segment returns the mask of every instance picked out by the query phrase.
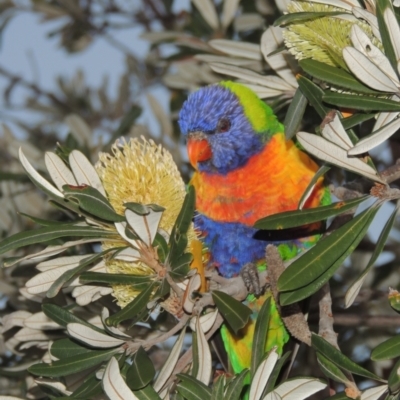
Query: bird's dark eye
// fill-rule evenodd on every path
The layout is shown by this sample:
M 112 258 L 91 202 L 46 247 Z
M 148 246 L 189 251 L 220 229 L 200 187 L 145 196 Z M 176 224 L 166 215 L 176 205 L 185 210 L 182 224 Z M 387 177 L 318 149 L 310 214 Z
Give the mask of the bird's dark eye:
M 216 131 L 218 132 L 216 133 L 223 133 L 229 131 L 229 130 L 231 126 L 230 120 L 226 118 L 221 118 L 218 123 Z

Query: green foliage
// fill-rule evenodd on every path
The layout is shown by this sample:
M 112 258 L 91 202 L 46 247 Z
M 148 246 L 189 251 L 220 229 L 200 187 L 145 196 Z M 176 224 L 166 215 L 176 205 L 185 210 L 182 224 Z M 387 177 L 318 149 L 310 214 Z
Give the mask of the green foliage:
M 194 400 L 240 399 L 323 399 L 342 400 L 356 397 L 371 400 L 399 398 L 400 388 L 400 365 L 398 261 L 398 203 L 400 196 L 396 187 L 400 168 L 397 162 L 400 73 L 399 8 L 389 0 L 363 2 L 352 8 L 349 2 L 284 4 L 281 0 L 262 2 L 195 0 L 184 11 L 178 1 L 141 0 L 131 8 L 121 2 L 105 1 L 76 2 L 36 0 L 28 6 L 7 0 L 0 3 L 0 34 L 3 42 L 12 40 L 5 33 L 18 13 L 32 13 L 40 23 L 55 21 L 50 35 L 67 53 L 84 52 L 98 39 L 109 44 L 126 59 L 116 90 L 107 87 L 107 78 L 97 87 L 89 86 L 82 71 L 69 78 L 59 77 L 51 89 L 1 65 L 0 76 L 3 80 L 0 175 L 0 209 L 0 255 L 8 255 L 0 274 L 0 398 L 84 399 L 119 398 Z M 186 95 L 197 88 L 224 79 L 238 79 L 253 88 L 284 123 L 286 137 L 305 150 L 299 131 L 312 133 L 310 156 L 320 160 L 321 166 L 301 198 L 298 210 L 267 216 L 253 225 L 268 235 L 268 244 L 285 235 L 290 243 L 294 228 L 315 223 L 327 227 L 318 243 L 288 263 L 276 283 L 272 272 L 282 265 L 268 265 L 262 276 L 276 299 L 288 331 L 295 338 L 280 357 L 274 348 L 265 354 L 271 297 L 262 306 L 256 321 L 249 369 L 232 375 L 217 335 L 223 322 L 238 334 L 252 314 L 237 289 L 243 287 L 240 276 L 224 280 L 207 268 L 207 249 L 194 250 L 195 191 L 190 184 L 181 204 L 158 205 L 164 202 L 146 196 L 159 177 L 168 177 L 174 166 L 155 174 L 143 185 L 147 162 L 136 170 L 130 165 L 125 189 L 114 184 L 117 201 L 105 186 L 98 166 L 105 162 L 98 152 L 108 152 L 115 162 L 116 139 L 142 136 L 163 145 L 157 151 L 170 152 L 187 184 L 191 174 L 176 119 Z M 314 185 L 322 176 L 336 198 L 310 210 L 303 207 Z M 150 44 L 146 54 L 136 56 L 136 37 L 127 45 L 119 41 L 117 33 L 125 29 L 140 33 Z M 169 110 L 149 93 L 155 85 L 169 95 Z M 315 37 L 322 24 L 328 39 L 321 49 Z M 153 133 L 146 125 L 148 110 L 161 129 Z M 121 142 L 119 157 L 126 158 L 127 165 L 135 160 Z M 130 195 L 143 190 L 143 203 Z M 176 206 L 178 210 L 172 219 L 167 213 Z M 347 167 L 356 160 L 358 168 Z M 384 368 L 374 362 L 385 360 Z M 170 196 L 166 189 L 161 200 Z M 323 373 L 328 382 L 318 379 Z

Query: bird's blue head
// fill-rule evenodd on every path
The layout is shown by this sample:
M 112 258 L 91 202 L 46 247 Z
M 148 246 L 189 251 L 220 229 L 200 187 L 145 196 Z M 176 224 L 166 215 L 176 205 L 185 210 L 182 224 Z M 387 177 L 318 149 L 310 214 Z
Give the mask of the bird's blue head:
M 225 174 L 242 166 L 255 154 L 261 152 L 271 136 L 277 132 L 283 132 L 283 127 L 277 120 L 271 109 L 250 89 L 238 83 L 227 81 L 215 85 L 211 85 L 200 89 L 189 96 L 182 108 L 179 115 L 179 123 L 182 133 L 187 137 L 189 158 L 194 168 L 209 173 Z

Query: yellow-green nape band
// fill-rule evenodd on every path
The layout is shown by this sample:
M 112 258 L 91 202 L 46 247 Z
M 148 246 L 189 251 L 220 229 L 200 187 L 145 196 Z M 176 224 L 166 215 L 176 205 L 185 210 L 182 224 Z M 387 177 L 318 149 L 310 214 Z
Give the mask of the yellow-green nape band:
M 257 132 L 264 133 L 268 132 L 272 134 L 278 132 L 283 132 L 283 127 L 277 120 L 271 108 L 258 98 L 258 96 L 249 88 L 239 83 L 228 81 L 223 81 L 218 84 L 225 87 L 235 94 L 236 94 L 244 110 L 246 116 L 252 125 L 253 129 Z

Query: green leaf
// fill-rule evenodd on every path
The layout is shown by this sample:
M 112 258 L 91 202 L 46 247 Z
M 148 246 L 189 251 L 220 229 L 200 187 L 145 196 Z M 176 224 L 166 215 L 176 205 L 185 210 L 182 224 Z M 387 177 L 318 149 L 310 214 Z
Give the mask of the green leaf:
M 375 361 L 385 360 L 392 359 L 396 357 L 400 356 L 400 335 L 397 335 L 385 341 L 380 344 L 372 351 L 371 355 L 371 359 Z
M 398 312 L 399 314 L 400 310 L 400 294 L 397 290 L 391 289 L 390 290 L 389 295 L 388 297 L 390 305 L 394 311 Z
M 106 197 L 95 188 L 87 185 L 77 186 L 64 185 L 63 188 L 64 194 L 67 200 L 71 200 L 77 203 L 79 207 L 94 216 L 106 221 L 117 222 L 125 221 L 125 217 L 117 214 Z
M 391 215 L 387 221 L 382 231 L 374 248 L 374 250 L 369 261 L 367 265 L 360 275 L 357 278 L 350 286 L 349 293 L 353 286 L 359 281 L 366 275 L 367 275 L 369 271 L 375 263 L 377 259 L 383 250 L 387 240 L 390 232 L 396 220 L 398 209 L 398 205 L 393 211 Z M 354 292 L 351 297 L 352 300 L 356 295 Z M 346 300 L 348 295 L 346 293 Z M 346 302 L 345 302 L 347 307 L 347 300 Z M 358 290 L 357 293 L 358 295 Z
M 183 374 L 178 374 L 177 377 L 182 380 L 177 386 L 178 392 L 188 400 L 207 400 L 211 399 L 211 390 L 204 384 L 193 377 L 189 375 Z
M 211 400 L 220 400 L 224 398 L 224 391 L 225 381 L 225 377 L 224 375 L 220 375 L 214 383 L 212 387 Z
M 296 133 L 299 129 L 307 104 L 307 98 L 303 94 L 300 88 L 297 89 L 287 111 L 284 122 L 285 132 L 286 139 L 291 139 Z M 292 13 L 287 15 L 293 15 Z
M 140 347 L 134 355 L 132 359 L 132 364 L 129 368 L 126 375 L 126 381 L 131 390 L 138 390 L 143 388 L 153 380 L 155 373 L 154 365 L 143 348 L 144 347 Z
M 150 211 L 147 206 L 141 203 L 133 202 L 128 202 L 123 205 L 128 209 L 134 212 L 135 214 L 143 216 L 147 215 L 151 212 Z
M 111 358 L 119 350 L 111 349 L 105 350 L 93 350 L 89 352 L 80 354 L 62 359 L 51 363 L 52 364 L 41 363 L 35 364 L 28 368 L 28 372 L 29 372 L 35 375 L 47 377 L 59 377 L 66 376 L 86 370 L 99 364 Z
M 341 119 L 341 122 L 345 130 L 349 129 L 355 126 L 357 126 L 363 122 L 371 119 L 375 117 L 376 113 L 368 113 L 370 114 L 362 113 L 358 113 L 349 117 Z
M 144 289 L 153 280 L 155 276 L 144 276 L 124 274 L 101 273 L 88 271 L 82 273 L 79 278 L 81 283 L 103 283 L 112 285 L 117 284 L 121 284 L 132 285 L 135 289 L 140 290 Z
M 317 359 L 320 367 L 325 376 L 337 382 L 345 384 L 349 382 L 349 380 L 343 372 L 337 366 L 324 356 L 321 353 L 317 352 Z
M 400 359 L 399 359 L 394 366 L 389 376 L 388 383 L 389 389 L 391 393 L 397 393 L 400 389 L 400 376 L 399 372 L 400 368 Z
M 366 111 L 400 111 L 400 103 L 396 101 L 390 99 L 353 95 L 349 94 L 335 93 L 328 92 L 324 94 L 323 99 L 324 102 L 335 105 L 335 106 L 359 110 Z
M 397 59 L 395 51 L 389 35 L 389 30 L 384 20 L 383 16 L 386 9 L 390 9 L 394 12 L 393 6 L 391 0 L 376 0 L 376 16 L 378 21 L 379 31 L 380 32 L 385 55 L 386 55 L 395 71 L 397 71 Z
M 313 177 L 307 186 L 299 201 L 298 205 L 304 205 L 306 202 L 310 192 L 311 191 L 313 190 L 314 186 L 320 178 L 326 174 L 331 168 L 331 167 L 325 164 L 321 165 L 318 170 Z
M 333 274 L 341 265 L 348 255 L 352 253 L 362 239 L 379 208 L 372 206 L 327 236 L 323 238 L 312 248 L 292 263 L 280 276 L 278 282 L 278 287 L 279 291 L 292 291 L 303 287 L 312 283 L 328 271 Z M 334 267 L 334 272 L 330 269 Z
M 198 338 L 197 334 L 194 330 L 192 333 L 192 367 L 190 373 L 191 376 L 196 377 L 199 369 L 199 357 L 200 359 L 198 348 Z
M 250 371 L 252 379 L 257 369 L 264 357 L 267 338 L 267 334 L 269 325 L 271 304 L 271 298 L 269 297 L 264 303 L 261 308 L 256 320 L 255 328 L 254 332 L 252 348 L 251 365 Z
M 190 253 L 186 253 L 181 256 L 177 258 L 171 260 L 171 265 L 170 265 L 172 270 L 169 274 L 175 279 L 185 278 L 189 271 L 190 267 L 189 267 L 191 262 L 194 256 Z
M 59 277 L 55 280 L 46 293 L 46 298 L 52 298 L 56 296 L 65 284 L 74 278 L 78 274 L 88 268 L 94 263 L 100 259 L 106 254 L 115 250 L 115 248 L 111 248 L 96 254 L 90 257 L 88 257 L 83 260 L 81 260 L 78 266 L 72 269 L 66 271 Z
M 185 234 L 188 230 L 192 221 L 195 205 L 195 191 L 194 186 L 190 185 L 188 188 L 188 192 L 185 197 L 183 204 L 174 226 L 172 232 L 178 231 Z M 171 237 L 174 235 L 171 232 Z
M 288 24 L 295 23 L 300 23 L 316 19 L 321 18 L 339 15 L 341 15 L 344 13 L 340 11 L 333 11 L 331 12 L 302 12 L 290 13 L 283 15 L 275 20 L 274 26 L 284 26 Z
M 116 326 L 121 322 L 135 317 L 141 314 L 142 311 L 146 309 L 147 304 L 150 299 L 155 286 L 155 282 L 153 282 L 126 306 L 122 309 L 113 315 L 108 317 L 106 321 L 107 325 Z
M 354 374 L 365 377 L 375 380 L 384 382 L 384 380 L 355 363 L 324 339 L 316 334 L 312 332 L 312 347 L 319 352 L 334 364 L 343 369 Z
M 44 314 L 55 322 L 64 327 L 65 327 L 70 323 L 78 323 L 89 327 L 101 333 L 104 333 L 104 331 L 96 326 L 89 323 L 73 314 L 69 311 L 64 308 L 57 305 L 49 303 L 44 303 L 46 304 L 42 304 L 42 310 Z
M 212 297 L 218 309 L 228 324 L 237 335 L 238 331 L 246 325 L 252 312 L 249 308 L 237 300 L 227 294 L 223 292 L 217 291 L 212 291 Z
M 326 83 L 360 93 L 382 95 L 382 93 L 374 90 L 364 85 L 353 76 L 353 75 L 342 69 L 331 66 L 325 63 L 310 59 L 299 60 L 300 67 L 308 74 Z
M 20 212 L 19 214 L 22 216 L 29 218 L 32 221 L 39 225 L 44 226 L 54 226 L 67 225 L 65 226 L 71 225 L 71 222 L 70 221 L 66 222 L 64 221 L 48 220 L 39 218 L 29 215 L 25 213 Z
M 28 176 L 26 174 L 22 173 L 15 173 L 3 171 L 0 171 L 0 181 L 15 181 L 23 183 L 31 182 Z
M 244 369 L 240 374 L 236 375 L 233 379 L 228 385 L 225 393 L 225 397 L 226 399 L 235 400 L 239 400 L 244 386 L 244 382 L 247 376 L 248 376 L 249 371 L 248 369 Z
M 85 380 L 68 398 L 71 399 L 81 400 L 84 399 L 92 399 L 99 398 L 101 393 L 103 392 L 102 387 L 102 381 L 96 378 L 96 374 L 97 370 L 91 374 Z
M 76 355 L 86 353 L 91 351 L 91 349 L 80 345 L 69 338 L 57 340 L 51 345 L 51 349 L 50 351 L 53 356 L 59 359 L 62 359 Z
M 303 76 L 298 77 L 298 83 L 301 90 L 304 95 L 308 100 L 312 106 L 317 112 L 322 120 L 326 115 L 329 111 L 329 109 L 322 105 L 322 98 L 324 94 L 323 90 L 318 86 L 308 79 Z
M 170 285 L 167 280 L 166 277 L 159 282 L 160 284 L 160 285 L 154 295 L 154 298 L 162 298 L 168 294 L 170 293 Z
M 91 226 L 82 226 L 71 224 L 61 224 L 63 225 L 50 226 L 30 231 L 24 231 L 10 236 L 0 243 L 0 254 L 28 245 L 46 242 L 63 237 L 98 237 L 100 241 L 103 238 L 108 238 L 116 236 L 115 232 Z
M 174 259 L 180 257 L 187 245 L 187 241 L 186 234 L 188 230 L 192 220 L 194 212 L 195 202 L 195 190 L 193 186 L 189 186 L 188 191 L 186 195 L 181 209 L 173 228 L 170 236 L 169 243 L 170 251 L 168 259 L 171 264 Z
M 187 274 L 187 266 L 189 262 L 189 256 L 185 256 L 182 258 L 188 242 L 187 237 L 187 232 L 191 224 L 194 212 L 195 202 L 195 190 L 193 186 L 189 186 L 188 191 L 185 197 L 182 207 L 172 230 L 169 240 L 169 246 L 170 250 L 166 261 L 171 267 L 175 275 L 174 277 L 179 278 Z
M 254 226 L 257 229 L 261 229 L 274 230 L 291 228 L 306 225 L 311 223 L 325 220 L 330 217 L 340 214 L 357 206 L 362 202 L 366 200 L 370 196 L 363 196 L 358 198 L 346 201 L 341 201 L 328 205 L 314 208 L 290 211 L 272 215 L 258 220 Z
M 134 391 L 135 397 L 136 395 L 139 400 L 162 400 L 161 398 L 153 388 L 151 385 L 149 385 L 144 388 L 138 391 Z
M 261 397 L 262 399 L 270 392 L 272 392 L 275 387 L 281 371 L 288 359 L 291 354 L 291 351 L 288 351 L 279 359 L 275 365 L 273 370 L 269 378 L 266 386 Z
M 165 239 L 161 234 L 157 232 L 156 234 L 152 245 L 157 249 L 157 254 L 161 263 L 164 263 L 167 258 L 169 250 L 168 245 L 168 244 Z

